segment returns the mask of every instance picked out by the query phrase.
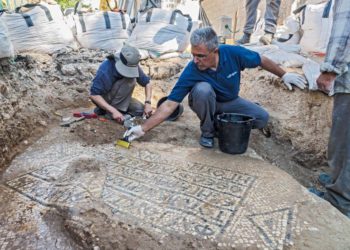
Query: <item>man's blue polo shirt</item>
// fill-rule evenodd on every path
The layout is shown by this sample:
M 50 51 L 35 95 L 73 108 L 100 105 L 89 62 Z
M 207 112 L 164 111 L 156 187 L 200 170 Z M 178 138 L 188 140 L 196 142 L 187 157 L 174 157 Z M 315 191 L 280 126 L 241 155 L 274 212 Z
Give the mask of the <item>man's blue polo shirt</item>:
M 95 77 L 92 82 L 92 85 L 90 90 L 90 94 L 93 95 L 104 95 L 108 93 L 111 89 L 114 83 L 119 80 L 123 78 L 124 78 L 116 69 L 115 64 L 115 60 L 111 59 L 106 59 L 100 66 L 97 72 Z M 143 72 L 140 66 L 138 66 L 139 73 L 139 77 L 137 78 L 136 79 L 137 83 L 144 87 L 150 82 L 150 78 Z
M 240 46 L 224 45 L 219 45 L 219 63 L 216 71 L 209 69 L 202 71 L 199 70 L 192 60 L 186 67 L 168 97 L 167 99 L 180 103 L 191 90 L 197 82 L 208 82 L 213 88 L 216 94 L 216 98 L 218 102 L 225 102 L 237 99 L 240 88 L 241 71 L 247 68 L 255 68 L 261 64 L 261 59 L 258 53 L 252 51 Z

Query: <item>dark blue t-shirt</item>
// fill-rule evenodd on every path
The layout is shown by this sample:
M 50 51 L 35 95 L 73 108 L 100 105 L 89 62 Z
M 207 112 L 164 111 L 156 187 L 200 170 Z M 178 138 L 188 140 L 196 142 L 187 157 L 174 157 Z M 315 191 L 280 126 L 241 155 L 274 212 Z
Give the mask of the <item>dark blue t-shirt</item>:
M 213 88 L 216 94 L 216 98 L 218 102 L 225 102 L 237 99 L 240 88 L 240 82 L 241 74 L 240 72 L 246 68 L 255 68 L 261 64 L 261 59 L 258 53 L 252 51 L 240 46 L 224 45 L 219 45 L 219 63 L 216 71 L 209 69 L 202 71 L 199 70 L 193 61 L 188 63 L 167 99 L 180 103 L 191 90 L 194 85 L 199 82 L 208 82 Z
M 93 95 L 104 95 L 110 91 L 114 83 L 119 80 L 123 78 L 124 78 L 116 69 L 115 64 L 115 60 L 111 59 L 106 59 L 100 66 L 97 72 L 95 77 L 92 82 L 92 85 L 90 90 L 90 94 Z M 138 66 L 139 73 L 139 77 L 136 79 L 137 83 L 144 87 L 150 82 L 150 78 L 143 72 L 140 66 Z

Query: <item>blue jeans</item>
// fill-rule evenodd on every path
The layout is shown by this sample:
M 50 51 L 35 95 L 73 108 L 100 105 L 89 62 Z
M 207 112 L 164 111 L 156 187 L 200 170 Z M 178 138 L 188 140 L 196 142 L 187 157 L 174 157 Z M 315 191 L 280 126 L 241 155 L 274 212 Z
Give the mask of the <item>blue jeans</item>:
M 265 21 L 265 31 L 269 32 L 274 34 L 276 31 L 277 17 L 278 19 L 279 10 L 281 2 L 281 0 L 266 0 Z M 246 0 L 246 23 L 244 27 L 244 33 L 251 34 L 253 33 L 254 27 L 256 22 L 257 14 L 257 9 L 260 2 L 260 0 Z
M 254 103 L 239 97 L 231 101 L 225 102 L 217 102 L 215 92 L 209 83 L 205 82 L 198 82 L 192 89 L 189 95 L 189 105 L 191 108 L 197 115 L 200 120 L 200 125 L 202 136 L 207 137 L 213 137 L 215 132 L 215 115 L 223 113 L 238 113 L 248 115 L 253 117 L 256 119 L 253 123 L 253 128 L 261 128 L 265 127 L 268 121 L 269 115 L 262 107 Z

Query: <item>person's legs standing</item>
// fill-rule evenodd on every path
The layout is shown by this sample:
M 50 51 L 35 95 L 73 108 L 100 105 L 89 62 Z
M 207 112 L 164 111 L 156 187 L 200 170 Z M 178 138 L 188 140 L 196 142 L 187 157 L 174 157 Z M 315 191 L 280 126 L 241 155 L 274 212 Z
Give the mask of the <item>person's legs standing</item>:
M 268 112 L 258 105 L 257 104 L 239 97 L 234 100 L 229 102 L 221 103 L 218 102 L 217 105 L 216 113 L 218 114 L 223 113 L 238 113 L 247 115 L 251 116 L 255 118 L 255 120 L 253 123 L 253 129 L 256 128 L 260 129 L 265 127 L 268 121 L 269 117 L 269 116 Z
M 254 30 L 255 25 L 257 16 L 257 8 L 259 4 L 260 0 L 246 0 L 246 7 L 245 5 L 246 13 L 246 21 L 243 32 L 244 32 L 244 34 L 242 38 L 236 41 L 237 44 L 245 44 L 250 42 L 250 37 Z
M 265 33 L 264 35 L 260 37 L 259 41 L 265 45 L 269 45 L 272 41 L 275 33 L 276 31 L 277 20 L 279 12 L 279 8 L 281 3 L 281 0 L 267 0 L 266 3 L 265 18 L 264 16 L 265 22 Z
M 252 34 L 254 30 L 255 22 L 256 24 L 257 12 L 257 8 L 260 2 L 260 0 L 246 0 L 246 7 L 245 5 L 246 11 L 246 21 L 243 32 L 247 34 Z
M 331 175 L 332 179 L 332 183 L 326 186 L 326 190 L 325 199 L 330 202 L 342 212 L 350 218 L 350 142 L 350 94 L 336 94 L 334 98 L 334 103 L 332 119 L 332 125 L 328 148 L 328 162 L 332 172 Z
M 214 119 L 216 107 L 216 95 L 213 89 L 209 83 L 205 82 L 198 82 L 192 89 L 190 93 L 188 98 L 190 107 L 197 115 L 200 120 L 200 128 L 202 133 L 202 137 L 207 138 L 213 138 L 215 133 L 214 124 Z
M 265 32 L 275 34 L 276 30 L 277 20 L 278 18 L 281 1 L 282 0 L 267 0 L 266 2 L 265 21 Z

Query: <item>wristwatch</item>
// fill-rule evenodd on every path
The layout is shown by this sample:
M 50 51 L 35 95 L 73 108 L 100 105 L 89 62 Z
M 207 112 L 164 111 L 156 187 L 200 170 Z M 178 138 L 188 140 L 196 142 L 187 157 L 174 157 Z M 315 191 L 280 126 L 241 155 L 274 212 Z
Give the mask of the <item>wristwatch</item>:
M 146 104 L 151 104 L 151 101 L 150 100 L 146 100 L 145 103 Z

